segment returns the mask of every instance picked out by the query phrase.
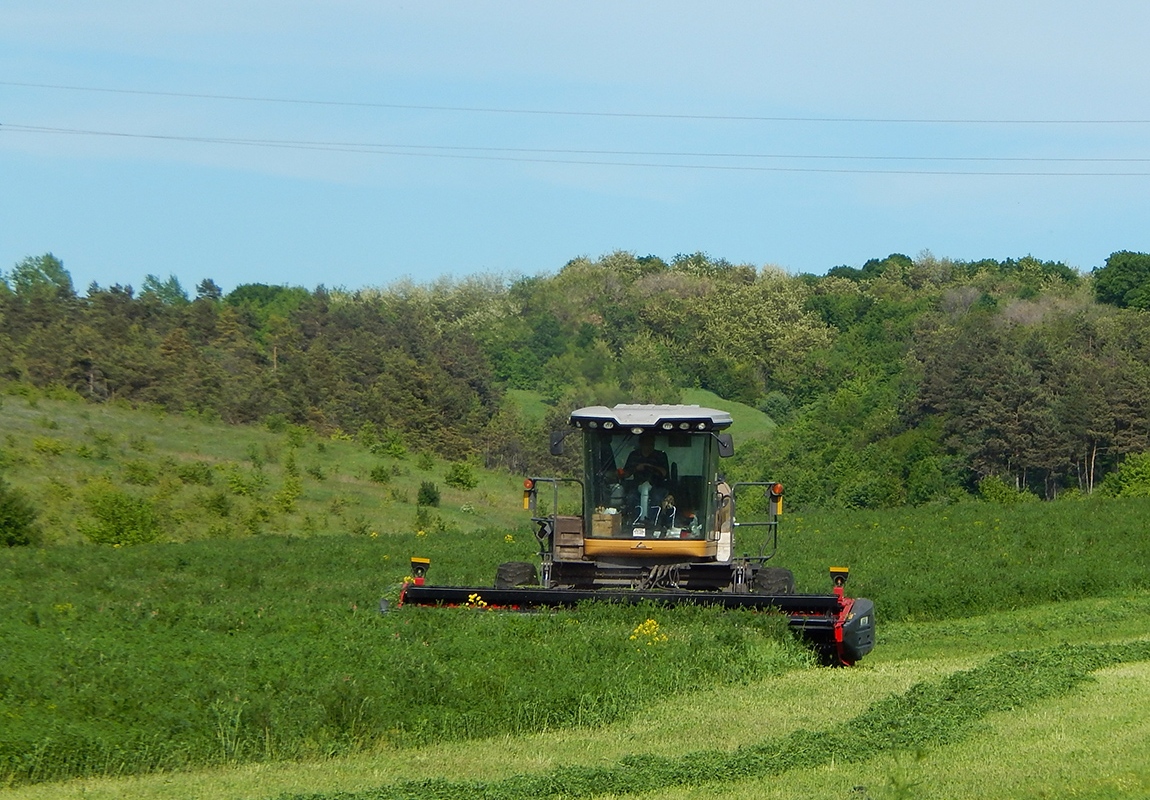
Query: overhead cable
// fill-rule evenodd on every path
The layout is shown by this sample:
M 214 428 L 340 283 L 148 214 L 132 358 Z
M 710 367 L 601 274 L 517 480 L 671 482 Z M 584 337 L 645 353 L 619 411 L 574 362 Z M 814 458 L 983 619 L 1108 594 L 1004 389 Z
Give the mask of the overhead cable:
M 1012 163 L 1148 163 L 1150 158 L 972 157 L 938 156 L 893 156 L 727 153 L 521 148 L 265 139 L 139 133 L 11 124 L 2 124 L 0 132 L 105 137 L 255 147 L 415 157 L 571 165 L 761 172 L 786 172 L 862 174 L 923 175 L 1112 177 L 1127 176 L 1150 176 L 1150 172 L 1050 171 L 1023 171 L 826 168 L 795 166 L 767 166 L 713 163 L 709 164 L 663 163 L 565 158 L 544 158 L 539 156 L 628 156 L 632 157 L 742 159 L 937 162 Z
M 870 117 L 848 117 L 824 116 L 702 114 L 546 109 L 482 106 L 463 106 L 372 102 L 166 91 L 7 81 L 0 81 L 1 86 L 84 92 L 276 104 L 468 113 L 551 116 L 743 122 L 866 124 L 964 125 L 1149 125 L 1150 119 L 1054 119 Z

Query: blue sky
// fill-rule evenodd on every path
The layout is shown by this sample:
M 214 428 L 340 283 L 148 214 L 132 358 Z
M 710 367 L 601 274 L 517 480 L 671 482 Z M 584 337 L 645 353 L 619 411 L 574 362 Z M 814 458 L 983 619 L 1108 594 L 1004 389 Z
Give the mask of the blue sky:
M 226 290 L 251 282 L 354 288 L 486 273 L 514 276 L 556 272 L 571 258 L 622 250 L 665 257 L 700 251 L 732 261 L 813 273 L 897 252 L 963 259 L 1038 256 L 1089 271 L 1115 250 L 1149 250 L 1150 182 L 1150 4 L 1130 2 L 772 2 L 415 2 L 253 0 L 222 2 L 4 0 L 0 19 L 0 271 L 49 250 L 62 260 L 80 291 L 91 282 L 140 285 L 145 275 L 176 275 L 187 290 L 209 277 Z

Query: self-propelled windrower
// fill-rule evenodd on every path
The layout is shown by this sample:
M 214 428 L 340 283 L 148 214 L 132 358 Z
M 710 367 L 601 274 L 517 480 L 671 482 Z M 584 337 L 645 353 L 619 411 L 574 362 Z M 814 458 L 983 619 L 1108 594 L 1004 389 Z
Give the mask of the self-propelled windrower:
M 570 433 L 581 434 L 583 478 L 530 477 L 524 481 L 524 504 L 537 528 L 540 563 L 510 562 L 499 566 L 494 587 L 433 586 L 426 582 L 428 559 L 411 559 L 415 583 L 405 585 L 399 605 L 466 605 L 478 595 L 488 608 L 530 608 L 572 606 L 582 601 L 689 603 L 769 610 L 786 615 L 791 626 L 811 642 L 826 664 L 852 665 L 874 647 L 875 605 L 866 598 L 849 598 L 843 593 L 849 572 L 846 567 L 830 567 L 831 594 L 796 594 L 791 570 L 766 564 L 776 555 L 784 487 L 774 482 L 725 482 L 718 467 L 720 459 L 734 454 L 728 412 L 688 405 L 628 405 L 584 407 L 570 414 L 569 429 L 552 434 L 551 453 L 560 455 Z M 765 529 L 759 555 L 735 555 L 735 533 L 750 526 Z M 763 520 L 739 520 L 739 499 L 750 491 L 765 494 Z M 582 495 L 582 515 L 558 514 L 560 487 L 578 486 Z M 540 515 L 537 504 L 542 490 L 550 513 Z

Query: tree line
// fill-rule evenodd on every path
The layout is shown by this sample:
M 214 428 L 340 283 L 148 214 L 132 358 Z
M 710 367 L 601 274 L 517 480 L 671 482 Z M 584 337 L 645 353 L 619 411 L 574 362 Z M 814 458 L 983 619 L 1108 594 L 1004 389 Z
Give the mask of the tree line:
M 799 505 L 878 507 L 953 499 L 1000 484 L 1019 494 L 1052 498 L 1068 492 L 1092 493 L 1130 456 L 1150 448 L 1150 255 L 1122 251 L 1090 274 L 1037 258 L 963 261 L 897 254 L 816 276 L 737 264 L 698 253 L 670 259 L 624 253 L 572 260 L 554 274 L 512 278 L 488 276 L 351 291 L 247 283 L 225 294 L 208 278 L 190 296 L 174 277 L 147 276 L 139 292 L 128 286 L 74 288 L 62 261 L 49 254 L 27 258 L 0 276 L 0 379 L 66 387 L 95 402 L 147 403 L 239 423 L 279 420 L 356 434 L 370 446 L 422 450 L 514 470 L 555 468 L 545 460 L 546 427 L 561 425 L 567 410 L 589 403 L 676 402 L 683 387 L 700 387 L 767 412 L 779 425 L 768 437 L 744 445 L 730 468 L 736 477 L 786 479 Z M 526 416 L 507 390 L 534 392 L 551 411 L 543 422 Z

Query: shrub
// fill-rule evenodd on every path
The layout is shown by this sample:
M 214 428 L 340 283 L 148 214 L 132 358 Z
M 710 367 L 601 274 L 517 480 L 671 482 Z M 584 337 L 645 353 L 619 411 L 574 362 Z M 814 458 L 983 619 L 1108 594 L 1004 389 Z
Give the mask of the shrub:
M 387 464 L 378 464 L 370 469 L 369 476 L 372 481 L 377 483 L 384 484 L 390 482 L 392 475 L 392 470 Z
M 836 494 L 844 507 L 850 509 L 877 508 L 890 508 L 902 505 L 905 501 L 905 495 L 900 481 L 896 476 L 870 473 L 855 476 L 853 480 L 844 483 Z
M 11 440 L 6 448 L 0 449 L 0 468 L 19 466 L 28 464 L 30 460 L 29 456 L 21 449 L 17 448 L 10 434 L 8 439 Z
M 439 518 L 439 514 L 434 514 L 425 506 L 418 506 L 415 518 L 415 526 L 420 536 L 428 531 L 434 529 L 436 522 Z
M 980 497 L 986 501 L 1005 505 L 1009 505 L 1022 502 L 1034 502 L 1038 500 L 1037 496 L 1027 491 L 1020 491 L 1010 486 L 1001 478 L 993 474 L 982 479 L 978 484 Z
M 388 431 L 379 439 L 371 449 L 371 452 L 376 455 L 387 456 L 398 459 L 404 459 L 407 455 L 407 449 L 403 442 L 402 438 L 396 431 Z
M 256 469 L 260 469 L 266 464 L 266 459 L 257 444 L 252 443 L 248 445 L 247 452 L 247 457 L 248 459 Z
M 357 440 L 366 450 L 373 451 L 379 445 L 379 439 L 376 427 L 373 423 L 365 422 L 361 426 L 356 435 Z
M 258 535 L 262 533 L 262 525 L 272 519 L 272 510 L 262 503 L 255 503 L 248 511 L 244 518 L 243 523 L 245 529 L 252 535 Z
M 301 479 L 289 475 L 285 478 L 282 489 L 273 496 L 273 500 L 282 512 L 291 513 L 295 511 L 297 500 L 301 497 L 303 492 Z
M 210 463 L 203 461 L 194 461 L 189 463 L 178 464 L 175 468 L 175 473 L 179 479 L 185 483 L 211 487 L 214 481 L 214 473 Z
M 203 495 L 198 500 L 199 504 L 206 510 L 221 518 L 229 516 L 233 510 L 234 504 L 230 495 L 222 489 Z
M 288 450 L 284 465 L 284 474 L 295 479 L 300 477 L 300 472 L 296 458 L 296 451 L 294 447 Z
M 242 496 L 254 496 L 267 485 L 267 478 L 261 470 L 255 468 L 250 472 L 243 471 L 238 465 L 232 464 L 227 468 L 226 479 L 229 487 L 234 494 Z
M 131 435 L 128 440 L 128 447 L 141 453 L 148 453 L 154 451 L 154 443 L 144 435 Z
M 285 414 L 279 413 L 274 413 L 267 415 L 264 419 L 264 426 L 269 432 L 276 433 L 282 433 L 287 430 L 289 422 Z
M 157 471 L 153 466 L 146 462 L 138 460 L 134 460 L 123 463 L 123 467 L 124 481 L 130 484 L 142 486 L 148 486 L 156 484 L 158 481 Z
M 160 518 L 153 503 L 148 499 L 135 497 L 107 485 L 96 485 L 89 490 L 87 502 L 92 519 L 83 521 L 79 524 L 80 532 L 94 543 L 118 545 L 138 544 L 156 541 L 162 533 Z
M 116 444 L 116 440 L 114 435 L 109 433 L 97 431 L 90 427 L 86 429 L 85 433 L 93 439 L 95 459 L 104 460 L 110 458 L 112 449 Z
M 440 503 L 440 491 L 438 487 L 435 483 L 428 481 L 422 481 L 417 496 L 417 506 L 429 506 L 438 507 Z
M 456 462 L 451 465 L 445 477 L 445 481 L 448 485 L 458 489 L 469 490 L 475 488 L 478 484 L 478 480 L 472 468 L 469 464 L 461 462 Z
M 67 449 L 67 444 L 61 440 L 45 437 L 35 437 L 33 440 L 33 450 L 38 453 L 46 455 L 58 456 L 63 454 Z
M 0 544 L 11 547 L 31 544 L 35 528 L 36 511 L 29 500 L 18 490 L 11 487 L 0 477 Z
M 303 446 L 308 436 L 311 432 L 307 427 L 293 424 L 287 427 L 288 445 L 294 448 L 299 448 Z

